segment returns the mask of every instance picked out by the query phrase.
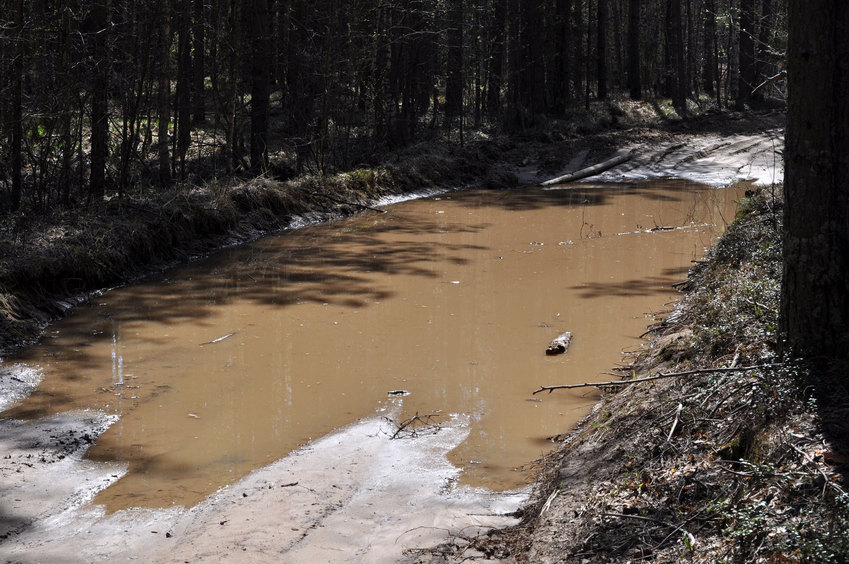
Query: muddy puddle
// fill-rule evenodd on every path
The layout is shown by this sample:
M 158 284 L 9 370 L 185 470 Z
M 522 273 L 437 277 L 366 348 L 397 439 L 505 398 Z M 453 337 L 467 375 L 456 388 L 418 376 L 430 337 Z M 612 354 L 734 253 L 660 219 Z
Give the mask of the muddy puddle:
M 652 313 L 664 310 L 674 295 L 671 288 L 733 217 L 738 190 L 718 190 L 680 181 L 634 185 L 579 186 L 562 191 L 460 192 L 392 205 L 386 215 L 369 212 L 337 222 L 293 231 L 223 252 L 140 285 L 110 291 L 49 328 L 42 342 L 12 361 L 41 367 L 45 377 L 35 393 L 2 416 L 30 419 L 76 409 L 100 409 L 121 417 L 88 451 L 89 459 L 129 464 L 128 473 L 94 499 L 109 509 L 195 504 L 215 490 L 352 421 L 382 412 L 399 422 L 418 413 L 467 414 L 472 422 L 469 437 L 449 454 L 467 484 L 503 490 L 526 484 L 528 475 L 519 469 L 554 446 L 545 438 L 569 429 L 597 399 L 587 390 L 531 396 L 537 386 L 609 379 L 604 373 L 621 360 L 621 351 L 637 347 Z M 549 341 L 567 329 L 575 334 L 570 352 L 557 358 L 544 356 Z

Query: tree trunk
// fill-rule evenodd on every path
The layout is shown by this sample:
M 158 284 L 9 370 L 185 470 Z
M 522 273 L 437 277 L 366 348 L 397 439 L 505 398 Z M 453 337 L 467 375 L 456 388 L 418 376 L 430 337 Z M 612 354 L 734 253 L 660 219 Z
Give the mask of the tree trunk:
M 10 202 L 11 210 L 17 210 L 20 206 L 22 191 L 22 140 L 23 136 L 22 111 L 22 106 L 24 41 L 23 27 L 24 17 L 24 7 L 23 0 L 17 0 L 15 12 L 15 30 L 17 34 L 13 74 L 11 112 L 12 129 L 11 136 L 11 160 L 12 188 Z
M 786 358 L 803 357 L 848 360 L 849 356 L 849 197 L 849 96 L 849 74 L 845 71 L 849 57 L 849 4 L 844 0 L 825 0 L 818 2 L 789 0 L 788 86 L 789 90 L 785 152 L 785 191 L 783 249 L 784 272 L 781 301 L 780 330 L 784 337 L 782 351 Z
M 98 0 L 93 7 L 93 21 L 96 31 L 92 39 L 92 46 L 96 63 L 92 93 L 91 111 L 90 196 L 95 202 L 103 198 L 105 191 L 105 174 L 108 151 L 108 91 L 109 61 L 107 37 L 108 33 L 108 0 Z
M 751 93 L 755 86 L 756 72 L 754 35 L 754 0 L 740 0 L 739 53 L 739 68 L 736 104 L 738 109 L 742 109 L 750 100 Z
M 669 6 L 670 30 L 670 47 L 673 65 L 672 90 L 672 103 L 678 112 L 683 118 L 687 113 L 686 106 L 687 87 L 686 80 L 686 59 L 685 59 L 682 23 L 681 0 L 671 0 Z
M 639 101 L 642 97 L 642 89 L 640 71 L 640 0 L 629 0 L 628 25 L 628 55 L 627 59 L 628 69 L 628 86 L 631 99 Z
M 703 8 L 703 55 L 702 78 L 702 87 L 704 91 L 710 94 L 715 93 L 715 82 L 717 77 L 715 72 L 716 62 L 715 56 L 716 44 L 715 0 L 705 0 L 705 4 Z
M 252 50 L 251 61 L 251 120 L 250 147 L 251 158 L 250 165 L 253 173 L 263 173 L 268 167 L 268 134 L 269 124 L 268 113 L 269 107 L 270 73 L 269 62 L 270 57 L 269 24 L 269 13 L 267 0 L 253 0 L 250 17 Z
M 171 165 L 169 147 L 170 106 L 170 78 L 169 74 L 170 60 L 171 28 L 170 29 L 171 11 L 170 0 L 159 0 L 159 44 L 160 50 L 158 56 L 159 63 L 157 100 L 158 112 L 158 137 L 157 144 L 158 150 L 159 182 L 161 186 L 168 186 L 171 181 Z
M 198 123 L 203 123 L 205 119 L 205 0 L 193 0 L 193 7 L 192 52 L 193 60 L 192 64 L 193 70 L 192 104 L 193 122 Z
M 596 55 L 597 71 L 597 100 L 607 100 L 607 80 L 608 70 L 607 66 L 608 52 L 607 45 L 608 13 L 608 0 L 598 0 L 597 9 L 597 51 Z
M 492 117 L 498 116 L 501 111 L 501 94 L 503 74 L 504 46 L 505 18 L 507 0 L 494 0 L 493 13 L 490 32 L 491 50 L 489 61 L 487 92 L 487 113 Z
M 181 181 L 185 179 L 185 165 L 186 157 L 191 141 L 192 102 L 191 93 L 193 79 L 191 49 L 191 18 L 192 14 L 191 0 L 180 0 L 179 12 L 178 71 L 178 80 L 176 90 L 177 149 L 177 157 L 179 165 L 179 173 Z
M 463 27 L 464 11 L 463 0 L 450 0 L 448 11 L 448 20 L 447 43 L 448 47 L 447 58 L 447 75 L 445 95 L 445 105 L 446 125 L 450 127 L 454 118 L 462 115 L 462 105 L 464 78 L 463 57 Z

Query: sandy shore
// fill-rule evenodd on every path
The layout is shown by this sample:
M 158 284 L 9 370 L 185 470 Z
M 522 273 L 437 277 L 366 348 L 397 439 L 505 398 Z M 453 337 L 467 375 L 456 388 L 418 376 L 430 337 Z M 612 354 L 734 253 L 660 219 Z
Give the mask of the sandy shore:
M 86 448 L 112 421 L 95 413 L 70 413 L 30 422 L 3 420 L 0 429 L 0 450 L 7 453 L 0 466 L 3 541 L 0 545 L 0 559 L 5 562 L 400 562 L 416 557 L 407 550 L 434 546 L 448 538 L 471 535 L 489 527 L 511 524 L 514 518 L 500 515 L 514 512 L 527 495 L 526 490 L 501 494 L 454 485 L 459 473 L 444 456 L 465 438 L 469 428 L 464 417 L 454 416 L 438 433 L 411 439 L 389 439 L 393 428 L 382 416 L 362 420 L 317 441 L 219 491 L 195 507 L 154 510 L 130 509 L 107 515 L 102 507 L 89 504 L 96 493 L 118 479 L 125 470 L 120 466 L 89 462 L 83 458 Z

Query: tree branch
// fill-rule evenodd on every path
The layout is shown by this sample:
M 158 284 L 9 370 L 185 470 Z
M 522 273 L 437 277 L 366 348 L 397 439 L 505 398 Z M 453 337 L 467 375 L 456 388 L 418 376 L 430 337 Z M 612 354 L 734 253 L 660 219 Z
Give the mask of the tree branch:
M 570 389 L 588 387 L 602 387 L 627 385 L 666 378 L 676 377 L 700 374 L 742 372 L 751 370 L 784 366 L 780 363 L 771 363 L 767 364 L 740 367 L 718 368 L 698 369 L 680 372 L 657 374 L 653 376 L 628 380 L 613 381 L 563 385 L 547 386 L 542 386 L 533 392 L 534 395 L 540 392 L 545 391 L 551 392 L 556 389 Z

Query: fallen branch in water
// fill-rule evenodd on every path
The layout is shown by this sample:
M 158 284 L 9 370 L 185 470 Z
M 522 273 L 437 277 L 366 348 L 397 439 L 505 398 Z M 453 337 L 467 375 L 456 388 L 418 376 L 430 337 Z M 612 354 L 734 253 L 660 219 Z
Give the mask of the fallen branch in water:
M 404 437 L 413 438 L 418 436 L 423 431 L 434 433 L 438 432 L 441 428 L 438 423 L 434 423 L 432 419 L 441 415 L 441 411 L 435 411 L 421 416 L 417 413 L 412 417 L 399 423 L 387 418 L 387 420 L 396 425 L 396 430 L 390 439 L 402 438 Z
M 580 179 L 596 175 L 625 162 L 632 158 L 632 153 L 619 155 L 608 160 L 572 173 L 566 174 L 544 182 L 543 181 L 542 186 L 547 186 L 574 181 Z
M 556 389 L 568 389 L 588 387 L 603 387 L 627 385 L 666 378 L 703 374 L 720 373 L 741 372 L 759 369 L 780 367 L 782 363 L 771 363 L 767 364 L 738 367 L 718 368 L 698 369 L 680 372 L 670 373 L 663 373 L 648 377 L 625 380 L 576 384 L 548 386 L 542 386 L 533 392 L 534 395 L 540 392 L 545 391 L 551 392 Z

